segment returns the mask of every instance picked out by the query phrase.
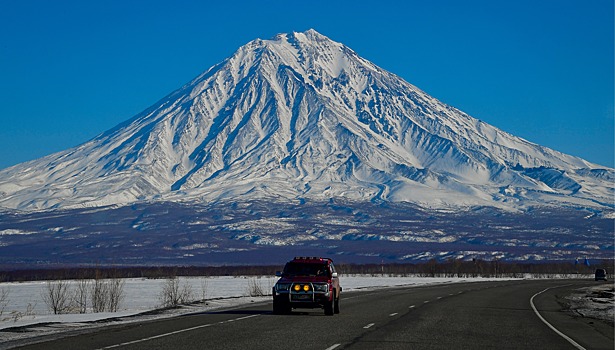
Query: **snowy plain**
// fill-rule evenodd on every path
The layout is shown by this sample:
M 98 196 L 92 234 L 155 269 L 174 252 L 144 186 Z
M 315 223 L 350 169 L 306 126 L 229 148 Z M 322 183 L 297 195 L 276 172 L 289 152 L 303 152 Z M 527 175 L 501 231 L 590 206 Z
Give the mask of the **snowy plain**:
M 124 296 L 118 312 L 88 313 L 75 313 L 55 315 L 50 312 L 42 297 L 48 282 L 42 281 L 15 283 L 0 283 L 0 292 L 8 290 L 8 296 L 4 303 L 0 303 L 0 329 L 0 349 L 4 349 L 3 343 L 10 341 L 69 331 L 100 327 L 106 325 L 135 322 L 157 319 L 269 301 L 271 289 L 278 278 L 271 276 L 209 276 L 207 277 L 178 277 L 180 288 L 186 286 L 191 292 L 193 303 L 173 308 L 163 309 L 161 296 L 164 286 L 168 279 L 155 279 L 137 278 L 125 279 Z M 440 277 L 407 277 L 363 275 L 341 275 L 341 282 L 345 291 L 375 288 L 403 286 L 421 286 L 437 284 L 469 282 L 482 282 L 498 280 L 521 280 L 514 278 L 462 278 Z M 572 307 L 581 310 L 581 314 L 592 314 L 591 318 L 612 319 L 615 309 L 612 286 L 609 284 L 571 296 Z M 255 285 L 268 295 L 260 296 L 249 296 Z M 591 294 L 600 292 L 603 300 L 596 306 Z M 73 290 L 77 281 L 70 281 Z

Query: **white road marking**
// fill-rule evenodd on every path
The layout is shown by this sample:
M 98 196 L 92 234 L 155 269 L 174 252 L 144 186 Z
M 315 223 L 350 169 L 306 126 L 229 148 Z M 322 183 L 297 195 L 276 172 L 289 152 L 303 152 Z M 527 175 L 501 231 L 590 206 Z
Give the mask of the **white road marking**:
M 429 301 L 424 301 L 424 304 L 431 302 Z
M 412 305 L 408 307 L 411 309 L 416 307 L 414 306 L 416 305 Z
M 335 344 L 331 346 L 324 350 L 332 350 L 340 346 L 342 344 Z
M 362 328 L 366 329 L 370 328 L 375 325 L 375 323 L 371 323 L 367 325 Z
M 440 296 L 436 298 L 438 299 L 438 300 L 443 298 L 444 297 Z
M 364 293 L 366 294 L 362 294 L 350 297 L 344 297 L 344 300 L 346 300 L 358 298 L 368 296 L 375 295 L 379 293 Z
M 398 313 L 391 313 L 393 314 L 388 315 L 392 317 L 393 316 L 398 315 Z
M 96 350 L 117 348 L 123 346 L 130 345 L 147 341 L 164 337 L 194 330 L 207 327 L 213 326 L 215 324 L 206 324 L 204 325 L 197 326 L 166 333 L 157 335 L 145 338 L 132 341 L 126 342 L 105 347 Z M 216 324 L 220 324 L 227 323 L 237 321 L 259 316 L 259 315 L 256 314 L 229 320 L 220 322 Z
M 570 343 L 576 348 L 580 350 L 586 350 L 585 348 L 577 343 L 569 337 L 567 336 L 563 333 L 558 330 L 542 317 L 540 313 L 538 311 L 533 302 L 533 299 L 537 296 L 550 289 L 555 288 L 569 286 L 570 284 L 566 285 L 547 288 L 542 291 L 535 294 L 530 298 L 530 304 L 535 313 L 543 323 L 544 323 L 555 332 L 566 340 Z

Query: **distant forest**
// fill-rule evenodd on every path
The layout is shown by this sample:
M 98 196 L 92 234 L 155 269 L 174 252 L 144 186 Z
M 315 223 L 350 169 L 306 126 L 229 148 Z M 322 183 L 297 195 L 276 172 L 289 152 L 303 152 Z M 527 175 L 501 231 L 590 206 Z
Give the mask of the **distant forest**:
M 592 263 L 588 266 L 581 261 L 577 264 L 568 262 L 511 262 L 495 260 L 489 261 L 480 260 L 466 261 L 452 259 L 444 261 L 431 260 L 427 262 L 419 263 L 354 264 L 336 264 L 336 268 L 341 275 L 353 275 L 357 274 L 379 276 L 454 277 L 464 278 L 475 277 L 489 278 L 494 277 L 523 277 L 530 274 L 536 277 L 572 277 L 594 273 L 596 268 L 605 268 L 609 274 L 615 271 L 615 260 L 604 260 Z M 283 266 L 242 265 L 238 266 L 95 266 L 83 267 L 60 267 L 33 269 L 0 269 L 0 282 L 14 282 L 44 280 L 81 279 L 102 278 L 165 278 L 177 276 L 258 276 L 275 275 L 276 271 L 282 270 Z

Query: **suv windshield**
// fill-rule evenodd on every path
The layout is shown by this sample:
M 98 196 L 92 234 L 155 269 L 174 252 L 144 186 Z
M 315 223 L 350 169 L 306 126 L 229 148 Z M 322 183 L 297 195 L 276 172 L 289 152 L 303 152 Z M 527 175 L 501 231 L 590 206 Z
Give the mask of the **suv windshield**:
M 284 275 L 299 276 L 329 276 L 327 264 L 304 263 L 290 262 L 285 265 L 283 273 Z

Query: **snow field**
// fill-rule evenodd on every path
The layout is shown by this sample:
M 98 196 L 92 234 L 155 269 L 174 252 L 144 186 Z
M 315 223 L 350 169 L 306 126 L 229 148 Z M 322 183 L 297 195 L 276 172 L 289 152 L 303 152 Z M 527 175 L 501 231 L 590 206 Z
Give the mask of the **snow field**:
M 609 283 L 580 289 L 575 293 L 565 298 L 570 305 L 570 309 L 575 313 L 584 317 L 588 317 L 602 320 L 613 323 L 615 319 L 615 285 Z

